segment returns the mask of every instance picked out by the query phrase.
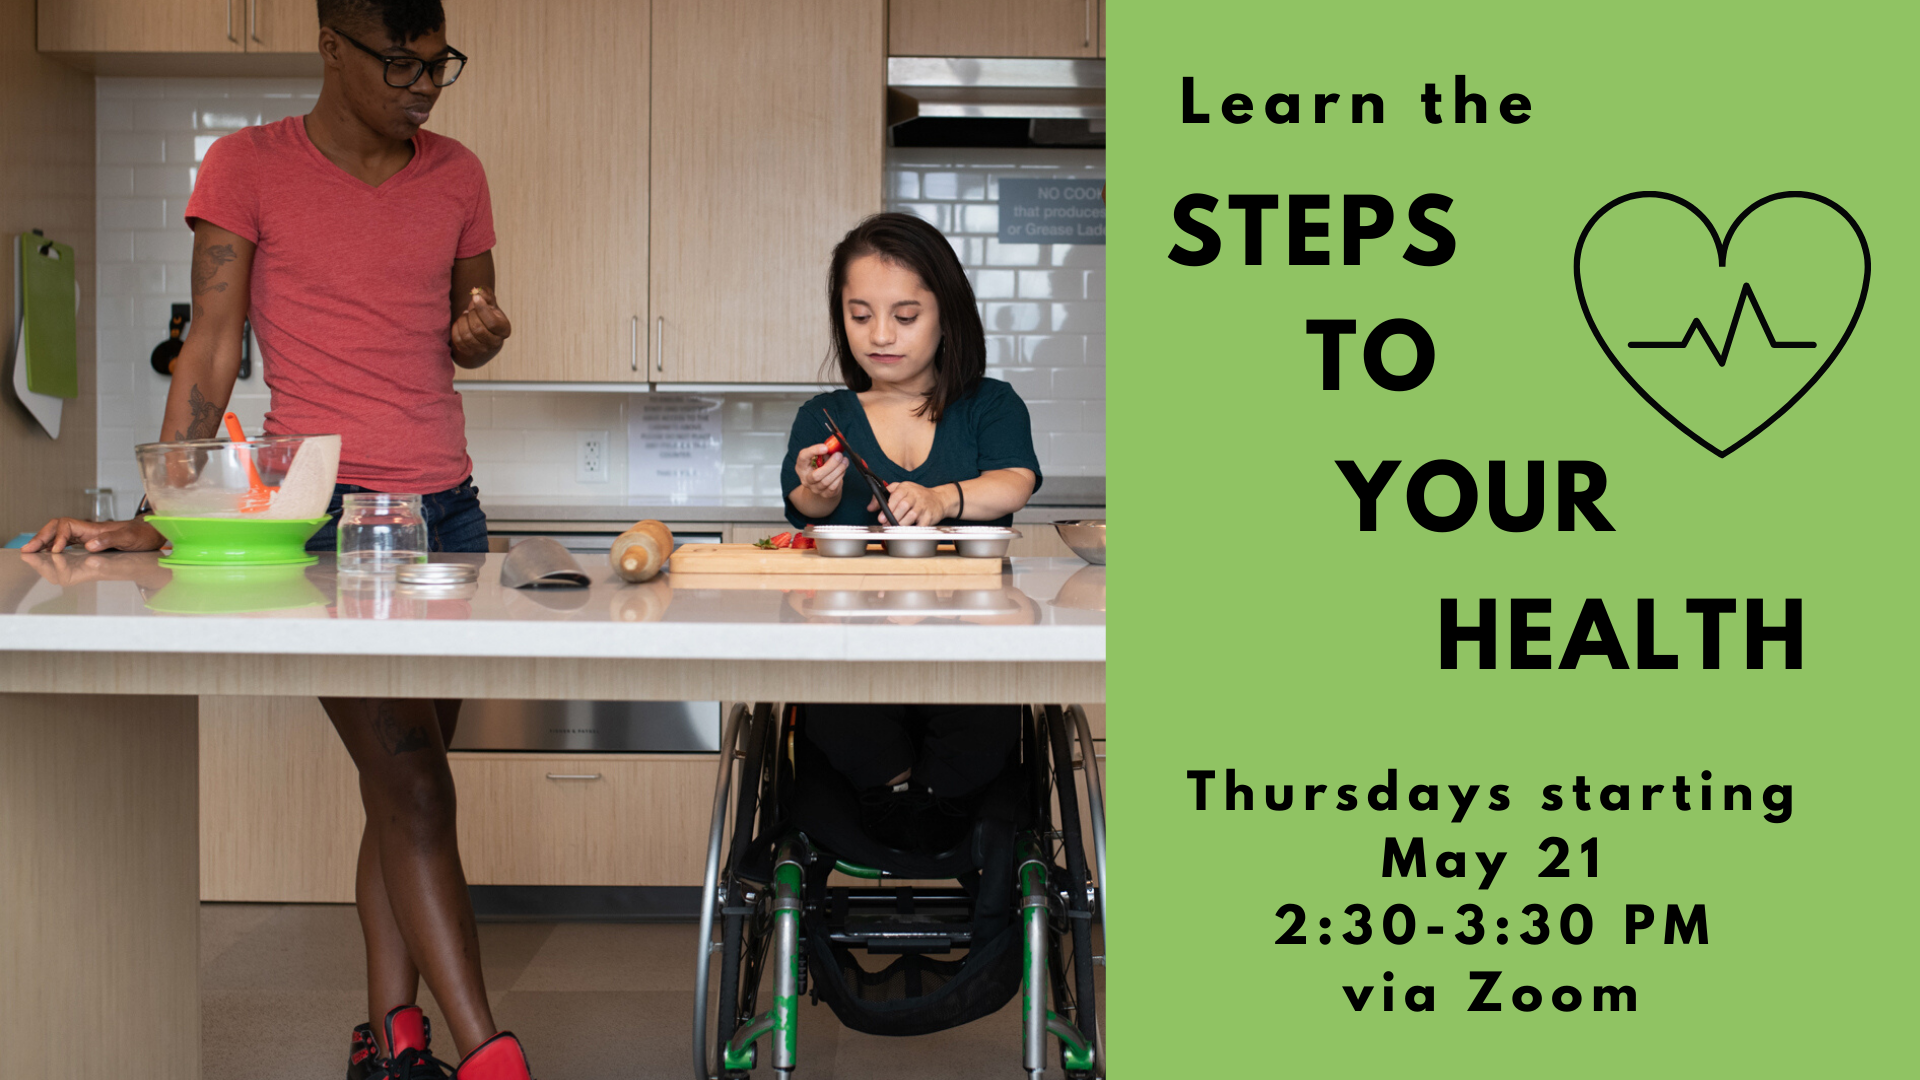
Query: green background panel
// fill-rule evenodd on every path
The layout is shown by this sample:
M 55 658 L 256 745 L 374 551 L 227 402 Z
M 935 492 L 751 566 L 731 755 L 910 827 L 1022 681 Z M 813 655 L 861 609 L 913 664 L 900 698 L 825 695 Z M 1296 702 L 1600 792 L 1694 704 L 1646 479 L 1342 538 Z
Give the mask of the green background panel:
M 1117 619 L 1111 637 L 1114 767 L 1110 1046 L 1116 1076 L 1204 1075 L 1231 1067 L 1369 1075 L 1873 1075 L 1912 1067 L 1901 1046 L 1914 948 L 1912 657 L 1913 151 L 1904 77 L 1915 18 L 1896 6 L 1487 5 L 1113 4 L 1110 33 L 1110 463 Z M 1723 460 L 1651 409 L 1616 372 L 1589 331 L 1573 288 L 1573 246 L 1587 220 L 1614 197 L 1651 188 L 1688 198 L 1723 232 L 1746 205 L 1780 190 L 1813 190 L 1847 208 L 1872 245 L 1872 289 L 1851 340 L 1819 383 L 1775 425 Z M 1743 280 L 1751 281 L 1778 338 L 1832 341 L 1861 270 L 1858 250 L 1806 215 L 1762 227 L 1756 214 L 1720 273 L 1698 224 L 1669 233 L 1623 217 L 1603 261 L 1615 310 L 1679 337 L 1693 315 L 1721 341 Z M 1660 650 L 1680 654 L 1679 670 L 1507 670 L 1507 598 L 1551 597 L 1549 654 L 1558 659 L 1584 598 L 1603 597 L 1631 660 L 1637 598 L 1657 600 Z M 1725 370 L 1696 342 L 1662 356 L 1706 411 L 1747 409 L 1805 353 L 1769 349 L 1749 309 Z M 1637 1013 L 1467 1013 L 1476 968 L 1505 971 L 1500 988 L 1631 983 Z M 1481 510 L 1458 532 L 1428 533 L 1405 510 L 1406 477 L 1436 457 L 1465 463 L 1479 481 Z M 1437 343 L 1433 375 L 1408 393 L 1377 388 L 1360 366 L 1365 331 L 1396 316 L 1419 321 Z M 1440 598 L 1500 599 L 1499 669 L 1438 667 Z M 1381 879 L 1382 839 L 1392 834 L 1442 850 L 1509 852 L 1497 882 Z M 1804 668 L 1744 669 L 1745 599 L 1804 600 Z M 1494 945 L 1492 919 L 1533 903 L 1589 906 L 1596 928 L 1588 944 Z M 1754 788 L 1753 812 L 1638 810 L 1638 786 L 1701 773 Z M 1555 460 L 1598 461 L 1613 533 L 1554 529 Z M 1294 810 L 1196 813 L 1187 769 L 1231 769 L 1255 785 L 1294 784 Z M 1525 460 L 1548 462 L 1546 523 L 1506 534 L 1488 522 L 1488 461 L 1508 461 L 1515 509 Z M 1707 904 L 1711 945 L 1623 944 L 1622 905 Z M 1432 269 L 1403 261 L 1409 203 L 1427 191 L 1452 196 L 1453 260 Z M 1288 266 L 1285 201 L 1293 193 L 1331 194 L 1330 266 Z M 1174 264 L 1174 203 L 1191 191 L 1215 195 L 1222 256 L 1206 268 Z M 1340 195 L 1385 195 L 1399 220 L 1354 266 L 1341 265 Z M 1303 784 L 1379 784 L 1397 768 L 1402 810 L 1302 811 Z M 1575 779 L 1636 785 L 1633 811 L 1541 811 L 1540 788 Z M 1365 533 L 1336 459 L 1404 461 L 1381 499 L 1378 531 Z M 1396 986 L 1436 985 L 1436 1013 L 1352 1011 L 1340 987 L 1379 984 L 1390 969 Z M 1429 81 L 1450 97 L 1456 73 L 1489 101 L 1489 123 L 1427 125 L 1418 96 Z M 1539 879 L 1547 836 L 1601 841 L 1599 878 Z M 1258 105 L 1274 93 L 1341 93 L 1325 125 L 1271 126 Z M 1703 670 L 1690 597 L 1734 597 L 1719 670 Z M 1264 265 L 1245 266 L 1235 193 L 1278 193 L 1283 208 L 1266 213 Z M 1482 785 L 1465 821 L 1405 809 L 1411 784 Z M 1314 319 L 1356 319 L 1361 332 L 1343 340 L 1342 390 L 1324 391 Z M 1320 946 L 1317 921 L 1357 902 L 1373 908 L 1374 941 Z M 1391 946 L 1376 929 L 1394 902 L 1449 933 Z M 1471 947 L 1454 941 L 1464 902 L 1487 909 L 1488 941 Z M 1306 907 L 1310 945 L 1275 946 L 1287 902 Z M 1762 821 L 1761 788 L 1792 784 L 1792 820 Z M 1347 123 L 1349 94 L 1383 96 L 1384 124 Z M 1181 77 L 1190 74 L 1211 124 L 1181 125 Z M 1225 124 L 1218 103 L 1232 91 L 1254 98 L 1252 122 Z M 1499 98 L 1517 91 L 1532 100 L 1529 123 L 1500 122 Z M 1487 812 L 1485 787 L 1511 784 L 1512 809 Z M 1412 349 L 1390 345 L 1389 367 L 1406 371 Z M 1444 479 L 1432 487 L 1436 510 L 1453 505 Z

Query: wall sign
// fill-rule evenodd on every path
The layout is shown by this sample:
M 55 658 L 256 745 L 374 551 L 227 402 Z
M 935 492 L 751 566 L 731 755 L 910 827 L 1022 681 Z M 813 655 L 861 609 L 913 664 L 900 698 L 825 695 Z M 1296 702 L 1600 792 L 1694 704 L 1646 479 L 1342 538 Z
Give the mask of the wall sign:
M 661 497 L 674 501 L 713 500 L 723 494 L 720 399 L 681 394 L 635 395 L 629 414 L 629 495 Z
M 1101 196 L 1105 183 L 1104 178 L 1068 178 L 1002 178 L 997 183 L 999 198 L 999 239 L 1004 243 L 1064 243 L 1105 245 L 1106 208 Z

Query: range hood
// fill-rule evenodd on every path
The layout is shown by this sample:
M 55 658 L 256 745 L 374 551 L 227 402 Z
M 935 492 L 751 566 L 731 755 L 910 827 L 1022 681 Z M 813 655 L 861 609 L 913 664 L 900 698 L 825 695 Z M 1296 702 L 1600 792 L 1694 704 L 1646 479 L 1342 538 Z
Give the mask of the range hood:
M 920 118 L 1076 120 L 1094 121 L 1103 130 L 1105 117 L 1105 60 L 947 57 L 893 57 L 888 59 L 888 124 L 897 125 Z

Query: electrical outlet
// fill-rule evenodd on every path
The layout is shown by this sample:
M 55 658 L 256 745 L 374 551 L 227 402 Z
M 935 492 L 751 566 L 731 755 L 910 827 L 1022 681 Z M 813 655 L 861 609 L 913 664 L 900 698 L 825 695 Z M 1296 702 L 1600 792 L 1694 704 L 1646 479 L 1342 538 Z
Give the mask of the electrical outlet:
M 600 483 L 609 481 L 608 456 L 608 432 L 602 431 L 582 431 L 577 433 L 577 458 L 576 481 L 586 483 Z

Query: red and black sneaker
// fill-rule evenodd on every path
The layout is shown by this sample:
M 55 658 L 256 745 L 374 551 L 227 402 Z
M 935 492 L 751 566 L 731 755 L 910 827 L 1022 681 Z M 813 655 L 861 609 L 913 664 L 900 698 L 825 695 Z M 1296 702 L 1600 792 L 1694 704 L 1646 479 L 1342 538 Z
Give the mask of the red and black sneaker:
M 380 1057 L 376 1040 L 371 1024 L 363 1023 L 354 1028 L 350 1050 L 350 1057 L 346 1080 L 383 1080 L 387 1075 L 385 1064 Z
M 519 1040 L 510 1032 L 503 1031 L 494 1035 L 466 1057 L 452 1074 L 452 1080 L 532 1080 L 529 1067 Z
M 393 1056 L 385 1063 L 389 1080 L 443 1080 L 453 1074 L 450 1067 L 430 1054 L 431 1025 L 423 1011 L 415 1004 L 391 1009 L 385 1019 L 387 1044 Z
M 347 1080 L 443 1080 L 452 1073 L 448 1066 L 430 1054 L 431 1025 L 428 1019 L 417 1005 L 406 1005 L 389 1010 L 384 1022 L 391 1057 L 381 1058 L 371 1026 L 364 1024 L 355 1028 Z

